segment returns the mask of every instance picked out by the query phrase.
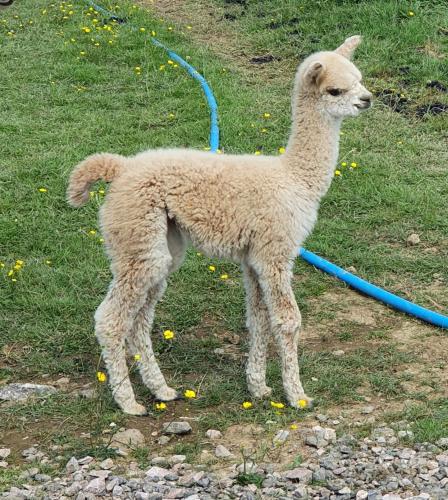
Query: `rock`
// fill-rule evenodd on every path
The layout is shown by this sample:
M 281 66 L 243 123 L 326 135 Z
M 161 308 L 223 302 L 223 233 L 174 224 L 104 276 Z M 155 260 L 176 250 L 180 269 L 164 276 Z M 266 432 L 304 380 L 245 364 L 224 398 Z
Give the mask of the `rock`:
M 32 397 L 42 397 L 51 395 L 56 393 L 57 391 L 55 387 L 48 385 L 33 384 L 27 383 L 22 384 L 18 383 L 13 383 L 5 386 L 0 389 L 0 400 L 4 400 L 16 402 L 22 402 Z
M 179 434 L 177 435 L 187 434 L 191 432 L 192 430 L 191 426 L 188 422 L 182 421 L 178 421 L 176 422 L 171 422 L 163 424 L 163 433 L 166 434 Z
M 251 461 L 247 461 L 245 464 L 243 463 L 237 466 L 237 472 L 240 473 L 244 473 L 248 474 L 256 472 L 258 467 L 257 464 Z
M 215 449 L 215 455 L 217 458 L 226 459 L 233 457 L 233 455 L 226 447 L 222 445 L 218 445 Z
M 70 379 L 66 377 L 63 377 L 59 379 L 55 382 L 55 385 L 60 386 L 64 386 L 70 383 Z
M 305 443 L 311 446 L 318 448 L 322 448 L 326 447 L 330 443 L 334 443 L 336 440 L 336 434 L 334 429 L 328 428 L 323 428 L 320 426 L 315 426 L 310 430 L 305 431 Z
M 409 235 L 406 241 L 408 245 L 413 246 L 419 244 L 421 240 L 420 239 L 419 235 L 415 233 L 413 233 Z
M 361 414 L 368 414 L 372 413 L 375 409 L 375 407 L 371 405 L 370 405 L 363 407 L 361 410 Z
M 66 467 L 66 472 L 68 473 L 72 473 L 78 470 L 79 470 L 80 467 L 78 462 L 76 458 L 75 457 L 71 457 L 69 461 L 67 462 Z
M 137 429 L 132 428 L 122 431 L 118 432 L 114 435 L 110 444 L 111 447 L 118 448 L 122 450 L 127 451 L 141 447 L 145 446 L 145 439 L 143 434 Z
M 356 500 L 366 500 L 368 497 L 368 492 L 365 490 L 359 490 L 356 494 Z
M 206 431 L 206 437 L 209 439 L 214 440 L 222 438 L 222 433 L 218 430 L 210 429 Z
M 164 436 L 166 435 L 159 437 L 157 441 L 158 443 L 159 444 L 163 446 L 164 445 L 168 444 L 170 441 L 172 436 Z
M 119 485 L 115 485 L 112 491 L 112 496 L 114 497 L 118 497 L 122 496 L 124 491 L 122 487 Z
M 81 465 L 86 465 L 92 462 L 93 461 L 93 457 L 89 456 L 86 456 L 78 460 L 78 464 Z
M 1 448 L 0 451 L 0 459 L 5 459 L 10 455 L 11 451 L 11 449 L 7 448 Z
M 107 458 L 107 459 L 103 461 L 99 464 L 101 468 L 101 469 L 108 470 L 112 469 L 114 467 L 114 463 L 112 459 L 111 458 Z
M 105 492 L 106 488 L 105 479 L 102 477 L 96 477 L 95 479 L 91 480 L 88 484 L 85 489 L 85 491 L 91 493 L 95 495 L 101 495 Z
M 4 468 L 8 467 L 8 462 L 4 461 L 0 461 L 0 468 Z
M 51 480 L 52 479 L 51 476 L 50 476 L 46 474 L 37 474 L 34 476 L 34 480 L 40 482 L 47 482 Z
M 448 437 L 443 437 L 445 438 L 441 438 L 436 442 L 437 446 L 438 446 L 442 448 L 448 448 Z
M 96 396 L 96 392 L 94 388 L 83 388 L 73 392 L 74 395 L 87 399 L 94 399 Z
M 170 457 L 169 456 L 168 462 L 171 466 L 185 462 L 186 458 L 186 456 L 184 455 L 174 455 Z
M 108 470 L 90 470 L 89 473 L 90 476 L 95 477 L 101 478 L 105 480 L 106 479 L 107 479 L 111 472 Z
M 307 484 L 311 482 L 313 474 L 311 470 L 301 467 L 300 467 L 287 471 L 284 475 L 284 477 L 294 482 L 298 482 L 302 483 Z
M 160 467 L 156 466 L 152 466 L 146 473 L 146 477 L 151 480 L 157 480 L 164 479 L 165 476 L 171 472 L 167 469 Z
M 345 351 L 341 350 L 336 350 L 332 352 L 333 355 L 337 357 L 343 356 L 345 353 Z
M 274 445 L 281 445 L 285 443 L 288 438 L 289 434 L 290 434 L 289 431 L 285 430 L 281 430 L 274 436 L 273 441 Z
M 164 457 L 153 457 L 155 458 L 151 459 L 151 465 L 165 467 L 169 465 L 169 463 L 168 458 Z

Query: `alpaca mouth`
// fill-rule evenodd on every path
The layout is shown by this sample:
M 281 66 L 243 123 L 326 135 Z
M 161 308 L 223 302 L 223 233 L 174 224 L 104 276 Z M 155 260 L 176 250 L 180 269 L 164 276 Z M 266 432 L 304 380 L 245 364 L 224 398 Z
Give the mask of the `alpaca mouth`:
M 367 109 L 371 107 L 371 103 L 369 102 L 367 102 L 363 104 L 354 104 L 355 107 L 361 110 L 363 110 Z

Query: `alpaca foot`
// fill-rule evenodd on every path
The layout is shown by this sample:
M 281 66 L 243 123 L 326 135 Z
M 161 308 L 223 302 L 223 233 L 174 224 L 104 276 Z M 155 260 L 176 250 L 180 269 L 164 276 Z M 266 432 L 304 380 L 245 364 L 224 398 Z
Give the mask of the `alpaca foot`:
M 288 398 L 291 407 L 293 407 L 299 409 L 312 409 L 314 405 L 314 399 L 309 397 L 305 394 L 301 394 L 297 398 L 291 399 Z
M 252 396 L 257 399 L 261 399 L 268 398 L 271 394 L 273 389 L 265 385 L 260 385 L 262 386 L 249 386 L 249 390 Z
M 179 399 L 179 395 L 177 391 L 167 386 L 165 388 L 157 390 L 155 394 L 155 397 L 157 400 L 166 402 L 171 401 L 178 399 Z
M 144 406 L 137 403 L 138 402 L 135 402 L 131 403 L 119 404 L 123 412 L 130 415 L 139 416 L 143 416 L 147 415 L 147 410 Z

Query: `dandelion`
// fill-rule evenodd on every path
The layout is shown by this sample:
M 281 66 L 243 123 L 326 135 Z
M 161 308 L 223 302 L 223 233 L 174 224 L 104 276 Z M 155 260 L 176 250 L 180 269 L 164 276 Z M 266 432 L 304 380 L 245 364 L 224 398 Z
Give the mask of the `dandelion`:
M 409 11 L 408 14 L 409 17 L 413 17 L 415 14 L 413 11 Z
M 155 406 L 157 410 L 161 411 L 166 410 L 167 406 L 164 402 L 159 402 L 161 403 L 156 403 Z
M 290 427 L 290 429 L 295 430 L 299 427 L 295 424 L 291 424 Z
M 88 234 L 94 236 L 92 235 L 96 235 L 97 231 L 92 229 L 93 230 L 89 230 Z
M 159 71 L 164 71 L 165 69 L 165 65 L 163 64 L 159 66 Z
M 262 154 L 260 150 L 256 150 L 254 154 L 257 155 L 261 155 Z
M 105 194 L 105 190 L 103 189 L 99 189 L 98 192 L 100 195 L 104 195 Z
M 156 32 L 155 31 L 151 31 L 151 34 L 154 38 L 156 36 Z
M 215 272 L 216 268 L 215 266 L 211 265 L 209 265 L 208 268 L 211 272 Z
M 135 354 L 134 356 L 134 360 L 138 362 L 139 361 L 141 360 L 141 355 L 139 354 Z
M 50 266 L 52 263 L 52 261 L 50 260 L 45 260 L 45 263 Z
M 168 31 L 172 31 L 173 29 L 173 27 L 169 26 L 168 29 Z
M 173 339 L 175 335 L 173 331 L 169 330 L 165 330 L 163 333 L 164 338 L 165 340 L 169 340 Z
M 86 54 L 86 52 L 84 51 L 80 51 L 80 55 L 83 56 L 87 55 Z
M 334 175 L 337 176 L 341 176 L 341 171 L 339 170 L 335 170 Z
M 169 60 L 166 62 L 170 65 L 173 65 L 175 63 L 171 60 Z
M 185 27 L 190 30 L 192 29 L 192 26 L 188 25 Z
M 278 409 L 282 409 L 284 408 L 284 404 L 282 403 L 271 401 L 270 403 L 271 407 Z
M 187 399 L 191 399 L 196 398 L 196 392 L 193 390 L 191 390 L 187 389 L 186 391 L 185 389 L 184 395 Z
M 99 238 L 99 240 L 97 240 L 101 243 L 104 243 L 105 239 L 104 241 L 104 238 Z
M 173 113 L 169 113 L 168 117 L 171 119 L 174 119 L 175 118 L 175 114 Z
M 20 270 L 21 270 L 22 266 L 18 264 L 15 264 L 13 267 L 13 269 L 17 271 Z
M 107 377 L 105 373 L 100 371 L 98 371 L 96 375 L 98 380 L 100 383 L 104 383 L 107 379 Z
M 178 64 L 173 64 L 173 68 L 177 68 L 178 66 Z
M 262 133 L 266 133 L 269 131 L 265 128 L 262 128 L 261 131 Z
M 10 277 L 14 275 L 14 270 L 12 269 L 8 272 L 7 276 Z
M 82 30 L 83 31 L 86 33 L 90 33 L 91 31 L 92 30 L 88 27 L 83 27 Z
M 271 117 L 271 114 L 267 112 L 266 111 L 263 115 L 264 119 L 265 117 L 266 119 Z
M 223 274 L 219 277 L 221 278 L 219 279 L 226 280 L 229 278 L 228 274 Z
M 349 165 L 353 168 L 356 168 L 357 167 L 357 163 L 355 162 L 353 162 Z
M 300 408 L 306 408 L 308 404 L 309 403 L 305 400 L 303 399 L 299 399 L 297 403 Z
M 286 150 L 284 147 L 280 147 L 278 150 L 280 154 L 284 154 Z
M 341 165 L 342 167 L 346 167 L 347 166 L 347 162 L 342 162 Z
M 143 27 L 142 27 L 138 30 L 141 32 L 145 32 L 147 30 Z
M 4 268 L 5 266 L 6 265 L 2 262 L 0 262 L 0 268 Z
M 40 191 L 38 192 L 45 193 L 48 191 L 47 188 L 42 187 L 38 189 Z
M 242 403 L 242 407 L 245 409 L 249 409 L 253 407 L 253 404 L 252 403 L 248 401 L 245 401 Z
M 197 252 L 196 255 L 198 256 L 202 256 L 202 253 L 201 252 Z

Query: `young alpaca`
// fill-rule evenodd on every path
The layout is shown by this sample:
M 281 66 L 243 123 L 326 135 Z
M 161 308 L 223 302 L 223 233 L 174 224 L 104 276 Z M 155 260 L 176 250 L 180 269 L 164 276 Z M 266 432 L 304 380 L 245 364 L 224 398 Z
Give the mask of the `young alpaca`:
M 168 275 L 181 265 L 188 242 L 209 256 L 229 258 L 242 264 L 247 298 L 247 326 L 250 333 L 250 349 L 247 367 L 247 382 L 251 394 L 257 398 L 268 396 L 271 390 L 265 381 L 267 341 L 271 331 L 276 339 L 281 359 L 283 384 L 289 403 L 296 408 L 300 399 L 311 401 L 304 392 L 299 375 L 297 347 L 301 318 L 291 286 L 292 268 L 298 249 L 314 226 L 320 200 L 329 187 L 338 155 L 339 130 L 342 118 L 355 115 L 370 106 L 371 95 L 361 83 L 361 74 L 349 60 L 360 40 L 360 36 L 353 36 L 333 52 L 319 52 L 308 57 L 298 68 L 292 102 L 293 124 L 285 155 L 278 158 L 247 155 L 220 155 L 190 150 L 150 150 L 129 158 L 111 154 L 99 154 L 89 157 L 76 167 L 71 176 L 68 192 L 68 202 L 76 208 L 88 202 L 90 185 L 100 178 L 113 183 L 101 211 L 100 219 L 113 274 L 113 279 L 106 297 L 95 314 L 97 338 L 101 346 L 115 400 L 125 413 L 145 415 L 145 408 L 136 402 L 129 378 L 125 356 L 125 341 L 131 353 L 141 355 L 139 366 L 143 382 L 159 400 L 168 401 L 177 398 L 177 392 L 168 386 L 153 353 L 150 337 L 156 303 L 163 296 Z

